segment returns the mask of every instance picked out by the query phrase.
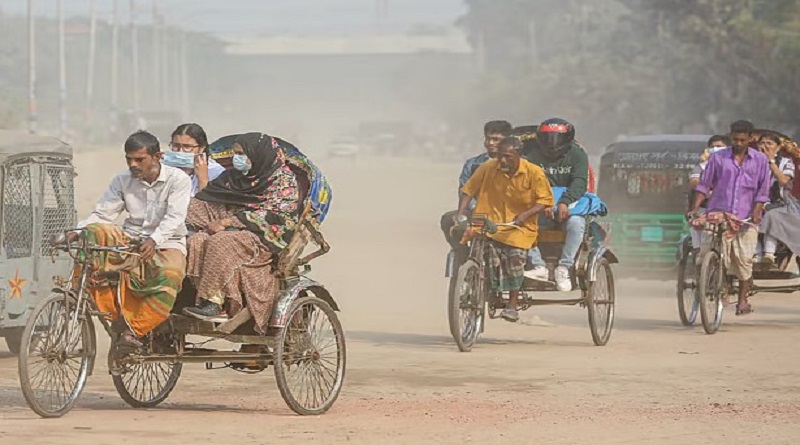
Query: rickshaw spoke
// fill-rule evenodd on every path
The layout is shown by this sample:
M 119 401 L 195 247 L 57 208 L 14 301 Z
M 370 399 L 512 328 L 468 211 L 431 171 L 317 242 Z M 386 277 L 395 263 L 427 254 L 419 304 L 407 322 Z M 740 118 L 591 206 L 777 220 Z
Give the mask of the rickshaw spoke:
M 321 378 L 325 381 L 328 392 L 332 388 L 335 381 L 336 375 L 335 371 L 332 370 L 320 363 L 315 363 L 314 366 L 320 371 L 325 373 L 330 380 L 328 380 L 325 376 L 320 373 Z
M 32 378 L 30 379 L 32 388 L 47 388 L 47 382 L 52 378 L 53 368 L 52 364 L 48 362 L 44 362 L 44 365 L 41 369 L 36 375 L 36 381 Z
M 36 387 L 40 393 L 48 394 L 49 392 L 50 384 L 53 380 L 53 369 L 49 363 L 45 370 L 45 373 L 41 381 L 41 384 Z
M 29 366 L 31 370 L 36 372 L 31 373 L 29 378 L 31 383 L 35 382 L 37 377 L 43 372 L 47 371 L 47 366 L 48 364 L 46 360 L 42 360 L 34 366 Z
M 323 366 L 318 362 L 311 363 L 311 367 L 317 379 L 318 384 L 324 384 L 325 388 L 330 389 L 328 382 L 327 377 L 335 377 L 335 374 L 332 374 L 327 368 Z
M 175 386 L 181 370 L 180 364 L 174 364 L 155 362 L 129 364 L 125 366 L 121 375 L 112 376 L 116 390 L 129 405 L 137 408 L 146 407 L 154 407 L 165 400 Z

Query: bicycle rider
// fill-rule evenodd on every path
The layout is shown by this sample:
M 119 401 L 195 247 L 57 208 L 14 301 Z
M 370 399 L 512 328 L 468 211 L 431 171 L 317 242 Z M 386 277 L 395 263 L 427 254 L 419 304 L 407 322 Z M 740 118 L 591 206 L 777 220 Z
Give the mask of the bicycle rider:
M 695 189 L 696 195 L 692 208 L 688 215 L 691 220 L 709 194 L 707 209 L 709 215 L 716 212 L 728 213 L 740 220 L 752 219 L 752 223 L 757 225 L 761 222 L 765 205 L 769 200 L 769 192 L 771 181 L 769 162 L 766 156 L 756 149 L 749 147 L 754 125 L 747 121 L 737 121 L 730 125 L 730 137 L 732 146 L 711 155 L 700 182 Z M 758 237 L 758 230 L 744 223 L 740 231 L 733 236 L 724 236 L 725 266 L 729 274 L 733 274 L 739 279 L 739 292 L 736 315 L 745 315 L 754 311 L 748 301 L 751 284 L 754 258 Z M 700 259 L 710 250 L 712 237 L 707 233 L 703 233 Z
M 489 220 L 498 223 L 514 222 L 515 227 L 499 227 L 497 233 L 490 235 L 489 249 L 492 266 L 499 266 L 500 276 L 492 273 L 492 288 L 496 291 L 509 292 L 509 303 L 500 316 L 507 321 L 514 322 L 518 320 L 518 298 L 522 289 L 524 269 L 529 249 L 537 244 L 538 217 L 541 212 L 554 206 L 554 197 L 545 173 L 541 168 L 521 158 L 522 143 L 517 137 L 507 137 L 500 142 L 498 158 L 487 161 L 477 169 L 468 182 L 463 186 L 459 209 L 455 219 L 460 222 L 465 221 L 471 201 L 476 200 L 474 214 L 486 215 Z

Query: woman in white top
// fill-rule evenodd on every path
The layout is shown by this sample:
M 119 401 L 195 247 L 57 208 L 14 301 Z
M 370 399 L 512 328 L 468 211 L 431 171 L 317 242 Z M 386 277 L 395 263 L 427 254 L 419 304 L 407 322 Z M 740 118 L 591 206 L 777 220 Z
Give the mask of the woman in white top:
M 769 220 L 762 223 L 761 232 L 765 238 L 759 241 L 756 252 L 756 261 L 772 266 L 777 261 L 775 256 L 779 240 L 791 240 L 800 234 L 800 228 L 796 227 L 798 210 L 797 203 L 790 195 L 789 191 L 795 175 L 795 165 L 792 157 L 782 155 L 780 151 L 782 140 L 778 134 L 771 132 L 766 132 L 761 137 L 758 144 L 758 149 L 768 157 L 773 181 L 770 190 L 770 202 L 766 207 Z M 788 243 L 784 242 L 792 245 L 795 249 L 798 243 Z
M 209 182 L 217 178 L 226 169 L 207 157 L 208 143 L 206 133 L 200 125 L 193 123 L 179 125 L 172 134 L 170 145 L 171 151 L 165 152 L 162 160 L 164 164 L 181 169 L 190 176 L 192 183 L 192 197 L 205 188 Z

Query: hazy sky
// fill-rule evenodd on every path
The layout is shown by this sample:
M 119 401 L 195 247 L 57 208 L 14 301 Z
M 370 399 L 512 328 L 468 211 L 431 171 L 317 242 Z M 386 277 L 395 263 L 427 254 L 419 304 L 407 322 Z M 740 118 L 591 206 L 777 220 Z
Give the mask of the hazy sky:
M 153 1 L 163 12 L 169 23 L 223 35 L 235 35 L 333 33 L 359 33 L 375 31 L 377 25 L 376 0 L 136 0 L 140 22 L 150 22 Z M 388 13 L 382 29 L 392 32 L 403 31 L 416 24 L 450 24 L 466 10 L 463 0 L 388 0 Z M 68 16 L 88 15 L 90 0 L 63 0 Z M 26 10 L 26 0 L 0 0 L 0 5 L 6 13 L 23 14 Z M 37 14 L 53 16 L 55 10 L 56 0 L 34 0 Z M 107 19 L 111 17 L 112 0 L 95 0 L 102 17 Z M 127 22 L 130 0 L 119 0 L 123 19 Z

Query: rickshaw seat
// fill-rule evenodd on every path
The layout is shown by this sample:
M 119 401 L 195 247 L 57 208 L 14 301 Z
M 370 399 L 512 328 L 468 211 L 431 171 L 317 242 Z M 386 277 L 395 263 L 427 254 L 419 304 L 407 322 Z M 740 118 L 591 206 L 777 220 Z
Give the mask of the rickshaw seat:
M 565 243 L 566 237 L 566 231 L 559 228 L 555 229 L 540 229 L 538 236 L 538 243 L 557 244 L 561 244 Z

